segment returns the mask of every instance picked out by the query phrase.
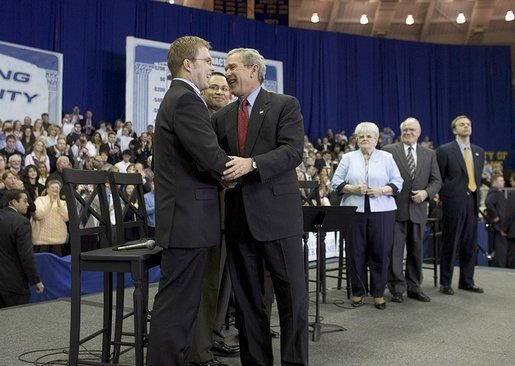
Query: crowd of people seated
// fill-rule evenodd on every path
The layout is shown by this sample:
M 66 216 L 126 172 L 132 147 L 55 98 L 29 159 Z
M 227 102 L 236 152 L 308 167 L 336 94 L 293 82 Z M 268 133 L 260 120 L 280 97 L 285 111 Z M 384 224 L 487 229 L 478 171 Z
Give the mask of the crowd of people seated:
M 132 122 L 117 120 L 112 124 L 102 121 L 95 123 L 92 111 L 87 111 L 85 115 L 81 115 L 79 107 L 75 106 L 71 113 L 64 114 L 61 123 L 51 123 L 46 112 L 34 121 L 28 115 L 22 120 L 12 120 L 0 121 L 0 207 L 6 206 L 4 195 L 10 189 L 24 190 L 28 195 L 29 206 L 26 216 L 31 221 L 34 252 L 45 251 L 64 256 L 70 252 L 67 243 L 67 227 L 68 215 L 65 201 L 61 194 L 61 188 L 63 183 L 62 172 L 67 168 L 111 171 L 120 172 L 137 172 L 142 176 L 146 192 L 151 193 L 151 182 L 153 175 L 151 167 L 153 126 L 138 136 L 133 129 Z M 149 202 L 153 195 L 149 194 Z
M 40 226 L 46 227 L 38 218 L 37 212 L 41 211 L 45 196 L 49 196 L 48 182 L 62 184 L 62 171 L 67 168 L 128 172 L 136 172 L 142 175 L 146 192 L 150 193 L 153 174 L 151 167 L 153 147 L 153 126 L 149 125 L 147 130 L 138 135 L 134 130 L 131 122 L 118 119 L 112 123 L 94 120 L 92 111 L 88 111 L 82 116 L 79 106 L 75 106 L 70 113 L 65 113 L 59 123 L 51 123 L 46 112 L 33 121 L 28 115 L 22 120 L 13 120 L 0 121 L 0 197 L 9 188 L 21 188 L 27 192 L 30 203 L 27 215 L 31 219 L 33 227 L 40 231 Z M 297 169 L 298 180 L 317 180 L 320 184 L 321 205 L 339 205 L 341 198 L 331 185 L 333 175 L 344 154 L 358 150 L 357 137 L 353 134 L 347 136 L 345 129 L 335 133 L 332 129 L 328 129 L 325 135 L 312 141 L 305 135 L 303 162 Z M 384 127 L 379 133 L 377 149 L 399 141 L 399 137 L 391 127 Z M 483 203 L 490 185 L 489 179 L 494 175 L 502 174 L 502 166 L 487 164 L 483 176 Z M 60 200 L 52 201 L 55 210 L 66 208 L 61 196 Z M 426 135 L 421 142 L 422 146 L 434 149 L 433 143 Z M 438 209 L 438 195 L 429 207 Z M 46 242 L 43 246 L 52 252 L 52 245 Z M 53 249 L 55 253 L 66 254 L 67 250 L 57 250 Z M 58 218 L 67 221 L 67 215 L 63 213 Z M 67 238 L 59 238 L 59 248 Z M 154 196 L 150 194 L 148 199 Z

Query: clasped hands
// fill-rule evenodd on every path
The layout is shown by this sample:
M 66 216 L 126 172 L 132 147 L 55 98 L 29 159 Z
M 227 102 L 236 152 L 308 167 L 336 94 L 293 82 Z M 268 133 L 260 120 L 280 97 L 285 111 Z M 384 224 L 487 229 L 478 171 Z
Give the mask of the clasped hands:
M 222 186 L 227 189 L 230 189 L 235 187 L 237 183 L 236 180 L 246 174 L 254 170 L 252 166 L 252 158 L 245 158 L 234 156 L 229 156 L 230 160 L 225 164 L 226 168 L 223 173 L 222 180 Z

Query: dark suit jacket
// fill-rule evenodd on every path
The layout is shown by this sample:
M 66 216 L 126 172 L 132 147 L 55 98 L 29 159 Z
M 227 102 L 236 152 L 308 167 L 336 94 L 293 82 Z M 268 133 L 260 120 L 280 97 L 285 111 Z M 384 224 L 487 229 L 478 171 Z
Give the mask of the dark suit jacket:
M 437 148 L 436 153 L 441 176 L 443 181 L 443 185 L 440 194 L 444 216 L 454 217 L 458 217 L 464 209 L 466 202 L 468 188 L 468 178 L 464 158 L 457 142 L 453 141 Z M 479 209 L 481 177 L 484 163 L 484 150 L 480 147 L 474 144 L 470 144 L 473 159 L 475 179 L 477 186 L 476 194 L 477 199 L 476 201 Z
M 9 207 L 0 209 L 0 231 L 2 238 L 0 245 L 0 288 L 1 290 L 23 295 L 29 294 L 29 285 L 34 285 L 40 281 L 34 261 L 31 227 L 29 220 L 25 217 Z
M 507 210 L 507 200 L 505 197 L 505 192 L 495 187 L 491 187 L 488 192 L 485 201 L 487 216 L 488 221 L 496 231 L 502 231 L 506 232 L 508 228 L 508 223 L 506 218 Z M 500 219 L 496 222 L 492 221 L 497 218 Z
M 512 240 L 515 239 L 515 191 L 510 191 L 508 195 L 506 206 L 505 219 L 507 237 Z
M 414 180 L 411 177 L 405 152 L 403 143 L 394 143 L 396 144 L 385 145 L 382 150 L 392 153 L 394 159 L 398 167 L 404 181 L 402 189 L 396 198 L 397 207 L 396 216 L 396 221 L 407 221 L 409 218 L 412 222 L 423 224 L 427 222 L 428 210 L 428 201 L 431 200 L 440 189 L 442 184 L 438 165 L 434 151 L 426 148 L 418 144 L 416 152 L 417 160 Z M 411 198 L 411 192 L 415 190 L 425 190 L 428 194 L 428 199 L 421 203 L 415 203 Z
M 298 102 L 294 97 L 272 93 L 262 89 L 256 99 L 249 120 L 249 127 L 245 147 L 245 157 L 253 157 L 257 164 L 258 170 L 243 176 L 236 188 L 227 190 L 225 194 L 227 219 L 225 225 L 227 240 L 232 241 L 238 240 L 242 230 L 241 220 L 237 219 L 245 215 L 252 237 L 259 241 L 270 241 L 302 234 L 303 224 L 298 182 L 295 170 L 302 160 L 303 152 L 303 120 Z M 237 128 L 238 103 L 234 102 L 228 105 L 213 115 L 213 122 L 218 135 L 220 146 L 230 155 L 238 155 Z
M 156 118 L 154 141 L 154 156 L 153 163 L 155 171 L 156 230 L 156 243 L 165 248 L 195 248 L 211 246 L 219 243 L 220 233 L 220 223 L 219 180 L 221 175 L 229 158 L 218 145 L 216 136 L 210 121 L 207 107 L 191 86 L 181 80 L 173 80 L 170 88 L 165 95 Z

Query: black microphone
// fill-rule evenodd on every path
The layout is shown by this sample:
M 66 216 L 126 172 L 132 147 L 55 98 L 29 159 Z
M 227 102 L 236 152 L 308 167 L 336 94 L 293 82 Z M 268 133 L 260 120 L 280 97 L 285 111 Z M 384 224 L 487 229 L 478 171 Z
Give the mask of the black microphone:
M 123 245 L 116 247 L 113 248 L 114 251 L 120 251 L 138 249 L 154 249 L 156 245 L 154 240 L 150 239 L 146 241 L 141 243 Z

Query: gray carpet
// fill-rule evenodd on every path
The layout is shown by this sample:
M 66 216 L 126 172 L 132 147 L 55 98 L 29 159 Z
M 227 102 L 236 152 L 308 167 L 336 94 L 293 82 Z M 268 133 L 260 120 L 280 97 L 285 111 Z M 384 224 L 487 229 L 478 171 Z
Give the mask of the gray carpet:
M 442 295 L 432 285 L 432 273 L 427 270 L 423 289 L 433 300 L 429 303 L 421 303 L 407 298 L 403 304 L 389 303 L 389 295 L 384 296 L 388 303 L 385 311 L 376 310 L 371 299 L 366 299 L 366 304 L 358 309 L 352 308 L 343 291 L 329 289 L 326 303 L 321 306 L 322 323 L 343 325 L 348 331 L 322 334 L 319 342 L 310 342 L 310 364 L 314 366 L 367 365 L 515 365 L 515 271 L 477 267 L 476 272 L 476 283 L 485 288 L 485 294 L 475 294 L 456 289 L 455 296 Z M 66 358 L 69 322 L 69 302 L 65 299 L 50 302 L 7 309 L 0 311 L 0 366 L 22 365 L 65 364 L 51 361 Z M 101 319 L 100 295 L 88 296 L 83 307 L 82 334 L 95 330 Z M 82 351 L 81 357 L 91 357 L 99 347 L 98 342 L 93 341 L 87 344 L 88 350 Z M 280 365 L 279 340 L 274 340 L 275 365 Z M 133 352 L 129 351 L 122 358 L 124 364 L 132 365 Z M 230 366 L 241 365 L 237 359 L 220 359 Z M 272 324 L 278 330 L 277 314 L 274 310 Z M 228 343 L 234 341 L 234 331 L 230 331 Z M 31 363 L 22 362 L 17 357 L 28 352 L 23 358 Z M 310 316 L 314 314 L 314 303 L 310 304 Z M 126 296 L 127 306 L 131 298 L 129 291 Z M 329 280 L 328 287 L 335 286 L 334 280 Z M 33 362 L 41 356 L 40 363 Z M 154 285 L 151 296 L 156 292 Z M 312 292 L 310 300 L 315 300 Z

